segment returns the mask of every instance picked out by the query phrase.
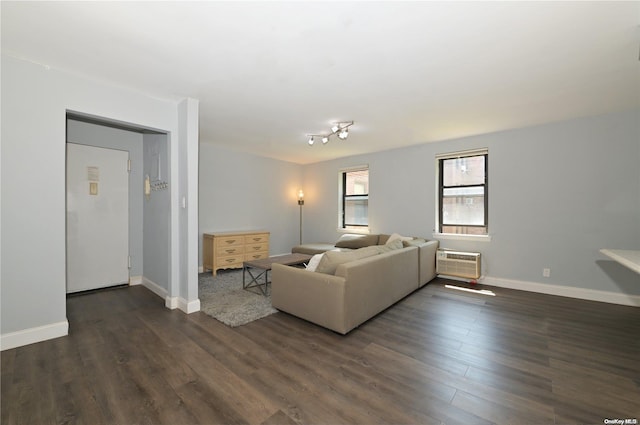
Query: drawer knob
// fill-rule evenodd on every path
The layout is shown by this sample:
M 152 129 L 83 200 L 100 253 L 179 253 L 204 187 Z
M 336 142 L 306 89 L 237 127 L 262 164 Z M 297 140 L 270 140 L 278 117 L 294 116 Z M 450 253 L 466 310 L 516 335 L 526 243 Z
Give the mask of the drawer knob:
M 231 244 L 235 242 L 235 240 L 227 240 L 226 242 L 227 244 Z

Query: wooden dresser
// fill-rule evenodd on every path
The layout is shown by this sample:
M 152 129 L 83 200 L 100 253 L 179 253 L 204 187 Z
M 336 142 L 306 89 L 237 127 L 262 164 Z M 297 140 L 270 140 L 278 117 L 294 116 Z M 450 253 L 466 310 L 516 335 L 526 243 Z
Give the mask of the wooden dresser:
M 203 233 L 203 267 L 204 271 L 211 270 L 215 277 L 218 269 L 237 268 L 242 268 L 244 261 L 266 258 L 269 256 L 269 237 L 270 233 L 265 231 L 242 231 L 236 232 Z

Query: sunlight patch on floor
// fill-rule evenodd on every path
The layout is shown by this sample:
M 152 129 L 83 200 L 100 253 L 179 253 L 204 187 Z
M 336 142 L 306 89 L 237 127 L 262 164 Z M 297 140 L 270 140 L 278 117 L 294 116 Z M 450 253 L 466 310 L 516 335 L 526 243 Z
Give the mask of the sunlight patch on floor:
M 480 289 L 475 289 L 463 287 L 452 285 L 447 284 L 444 288 L 459 290 L 467 292 L 475 293 L 483 295 L 492 296 L 496 296 L 496 295 L 493 291 L 484 289 L 478 290 Z

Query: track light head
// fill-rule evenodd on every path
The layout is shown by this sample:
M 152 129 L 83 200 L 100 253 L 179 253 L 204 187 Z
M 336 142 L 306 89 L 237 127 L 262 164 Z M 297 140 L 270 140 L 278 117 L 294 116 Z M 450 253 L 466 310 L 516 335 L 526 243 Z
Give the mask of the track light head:
M 337 135 L 339 139 L 343 140 L 348 137 L 348 128 L 354 124 L 354 121 L 342 121 L 338 122 L 334 122 L 331 128 L 331 132 L 327 134 L 315 134 L 309 135 L 308 143 L 310 146 L 314 144 L 314 136 L 320 137 L 323 144 L 327 143 L 332 135 Z

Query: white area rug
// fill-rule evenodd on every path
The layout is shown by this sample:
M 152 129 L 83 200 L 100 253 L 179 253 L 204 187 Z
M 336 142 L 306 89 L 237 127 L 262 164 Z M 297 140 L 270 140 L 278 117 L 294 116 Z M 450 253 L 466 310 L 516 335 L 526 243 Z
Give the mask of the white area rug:
M 210 272 L 199 274 L 199 297 L 201 305 L 201 311 L 227 325 L 233 327 L 239 326 L 267 316 L 278 311 L 271 304 L 271 296 L 263 296 L 257 287 L 246 290 L 242 289 L 242 270 L 222 270 L 214 277 Z

